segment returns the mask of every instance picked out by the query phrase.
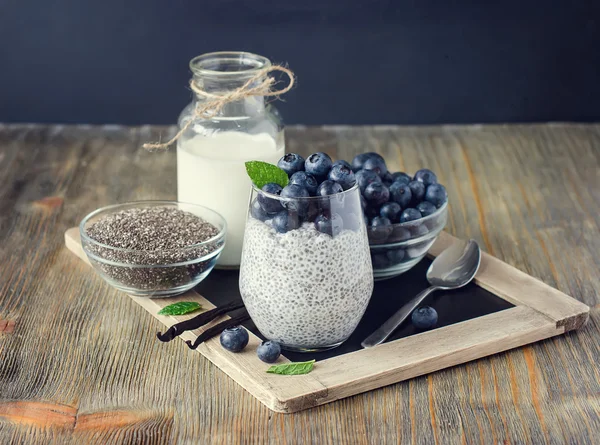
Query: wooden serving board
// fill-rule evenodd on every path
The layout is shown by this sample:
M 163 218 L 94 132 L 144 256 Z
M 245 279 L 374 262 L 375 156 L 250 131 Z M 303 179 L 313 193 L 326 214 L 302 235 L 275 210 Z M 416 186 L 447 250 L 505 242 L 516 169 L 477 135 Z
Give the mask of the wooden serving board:
M 447 295 L 438 295 L 435 306 L 440 316 L 439 328 L 418 334 L 409 324 L 398 331 L 391 341 L 370 349 L 360 349 L 360 341 L 406 301 L 425 286 L 424 271 L 429 260 L 425 259 L 415 268 L 399 277 L 376 283 L 374 294 L 366 313 L 353 336 L 340 347 L 328 352 L 312 354 L 284 353 L 278 363 L 316 358 L 317 362 L 311 374 L 296 376 L 284 376 L 265 373 L 269 366 L 258 359 L 255 351 L 261 340 L 259 331 L 249 322 L 250 338 L 248 347 L 240 353 L 230 353 L 220 346 L 218 338 L 214 338 L 200 345 L 197 350 L 273 411 L 290 413 L 319 405 L 531 343 L 582 327 L 589 318 L 589 307 L 490 255 L 483 253 L 480 268 L 473 284 Z M 179 301 L 197 301 L 207 310 L 228 299 L 239 298 L 235 271 L 214 271 L 197 289 L 209 299 L 194 290 L 180 296 L 166 299 L 152 299 L 129 296 L 167 327 L 193 316 L 161 316 L 156 313 L 166 305 Z M 65 234 L 66 246 L 81 259 L 89 263 L 81 245 L 78 228 L 71 228 Z M 457 240 L 443 231 L 429 253 L 433 258 Z M 179 338 L 193 341 L 203 330 L 220 321 L 219 319 L 202 329 L 183 333 Z

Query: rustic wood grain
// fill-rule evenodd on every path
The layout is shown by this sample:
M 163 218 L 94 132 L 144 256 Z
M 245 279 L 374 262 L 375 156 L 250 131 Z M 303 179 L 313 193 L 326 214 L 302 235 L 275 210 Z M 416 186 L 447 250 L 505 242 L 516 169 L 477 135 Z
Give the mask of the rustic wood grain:
M 273 414 L 211 364 L 176 341 L 165 345 L 153 339 L 161 324 L 139 313 L 134 303 L 96 278 L 64 248 L 62 234 L 88 212 L 102 205 L 136 199 L 171 199 L 175 198 L 175 152 L 148 154 L 139 149 L 140 142 L 166 136 L 169 129 L 151 128 L 36 126 L 0 126 L 0 319 L 14 321 L 14 332 L 0 335 L 0 443 L 316 443 L 321 444 L 440 443 L 596 443 L 600 426 L 600 297 L 600 125 L 555 124 L 526 126 L 365 127 L 291 128 L 287 131 L 288 149 L 303 154 L 320 149 L 347 159 L 360 151 L 375 150 L 385 155 L 392 169 L 403 168 L 411 172 L 425 166 L 435 169 L 450 192 L 449 232 L 460 238 L 475 238 L 489 253 L 591 306 L 590 322 L 583 329 L 552 339 L 291 415 Z M 50 418 L 40 424 L 28 419 Z

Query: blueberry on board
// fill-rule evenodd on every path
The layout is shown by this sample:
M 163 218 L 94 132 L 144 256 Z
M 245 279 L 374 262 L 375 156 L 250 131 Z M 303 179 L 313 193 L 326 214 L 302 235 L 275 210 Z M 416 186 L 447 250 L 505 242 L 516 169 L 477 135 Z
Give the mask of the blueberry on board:
M 382 156 L 377 153 L 373 152 L 367 152 L 358 155 L 353 158 L 352 163 L 352 167 L 355 172 L 363 168 L 364 164 L 368 159 L 373 158 L 377 158 L 383 161 L 384 160 Z
M 238 352 L 244 349 L 248 343 L 249 339 L 249 335 L 245 328 L 241 326 L 236 326 L 223 330 L 220 336 L 220 342 L 223 348 L 229 351 L 234 352 Z
M 318 180 L 312 175 L 303 171 L 299 171 L 295 173 L 290 177 L 290 184 L 298 185 L 307 189 L 310 195 L 315 196 L 318 185 Z
M 283 210 L 274 215 L 272 223 L 274 228 L 277 232 L 281 233 L 285 233 L 291 230 L 299 228 L 301 223 L 299 217 L 297 213 L 289 212 L 287 210 Z
M 412 181 L 408 183 L 408 187 L 410 188 L 412 196 L 410 204 L 412 208 L 417 206 L 416 205 L 423 201 L 425 195 L 426 187 L 423 182 L 416 181 Z
M 332 166 L 332 161 L 329 155 L 322 152 L 318 152 L 311 155 L 306 159 L 305 164 L 305 171 L 313 175 L 320 181 L 325 180 Z
M 278 161 L 277 166 L 286 172 L 288 176 L 292 176 L 296 172 L 304 170 L 305 161 L 303 157 L 295 153 L 286 154 Z
M 414 178 L 415 181 L 423 182 L 425 186 L 429 186 L 429 185 L 437 183 L 437 176 L 431 170 L 427 169 L 421 169 L 415 173 Z
M 440 184 L 432 184 L 427 187 L 425 195 L 425 200 L 433 204 L 438 208 L 442 206 L 446 202 L 447 198 L 447 194 L 446 190 L 444 186 Z
M 264 211 L 268 213 L 275 213 L 281 210 L 282 208 L 280 201 L 278 199 L 272 198 L 262 194 L 258 194 L 257 199 Z M 275 183 L 268 183 L 263 186 L 261 190 L 267 193 L 279 196 L 282 190 L 281 186 Z
M 296 212 L 302 216 L 305 215 L 308 209 L 308 203 L 306 200 L 302 200 L 302 198 L 306 198 L 310 196 L 310 195 L 307 189 L 301 186 L 293 184 L 289 184 L 282 189 L 280 196 L 283 198 L 292 198 L 290 199 L 285 199 L 281 201 L 282 206 L 290 211 Z M 292 199 L 294 198 L 301 198 L 299 199 Z
M 388 171 L 384 160 L 380 157 L 372 157 L 368 158 L 363 165 L 363 170 L 374 171 L 382 179 Z
M 369 239 L 375 243 L 380 243 L 386 241 L 387 239 L 393 231 L 393 227 L 390 220 L 387 218 L 378 216 L 372 219 L 368 229 L 368 233 Z
M 407 174 L 403 172 L 396 172 L 391 175 L 393 179 L 393 182 L 401 182 L 407 184 L 412 181 L 412 178 Z
M 416 328 L 421 329 L 430 329 L 434 327 L 437 323 L 438 319 L 438 315 L 435 309 L 431 307 L 427 306 L 423 306 L 418 308 L 414 310 L 411 317 L 412 323 Z
M 371 183 L 376 182 L 380 182 L 381 178 L 373 171 L 369 170 L 360 170 L 355 173 L 355 178 L 357 182 L 362 193 L 364 193 L 366 187 Z
M 281 354 L 281 349 L 280 345 L 276 342 L 268 340 L 261 343 L 257 348 L 257 355 L 260 360 L 266 363 L 274 363 L 278 359 Z
M 417 209 L 411 208 L 407 208 L 401 213 L 400 218 L 400 222 L 402 223 L 419 219 L 423 216 L 421 214 Z
M 390 193 L 388 188 L 384 184 L 380 182 L 372 182 L 366 186 L 363 194 L 369 205 L 374 206 L 379 206 L 384 203 L 388 201 L 390 197 Z
M 264 211 L 257 199 L 256 199 L 251 203 L 250 213 L 252 217 L 263 222 L 272 217 L 273 216 Z
M 390 266 L 390 262 L 386 254 L 384 253 L 371 253 L 371 258 L 373 269 L 378 270 L 385 269 L 389 267 Z
M 347 161 L 343 160 L 337 160 L 332 164 L 332 168 L 336 166 L 337 165 L 342 165 L 347 167 L 351 169 L 352 169 L 352 165 Z
M 314 223 L 316 228 L 319 232 L 327 234 L 333 236 L 337 236 L 343 229 L 343 222 L 341 217 L 338 213 L 334 213 L 330 215 L 324 214 L 317 216 Z
M 343 187 L 338 183 L 334 181 L 330 180 L 325 180 L 318 186 L 316 194 L 319 196 L 324 196 L 333 195 L 337 193 L 340 193 L 344 191 Z
M 399 264 L 404 260 L 405 256 L 405 250 L 400 248 L 398 248 L 394 249 L 388 250 L 386 254 L 391 265 L 395 265 Z
M 416 206 L 416 209 L 420 211 L 423 217 L 429 216 L 437 211 L 437 207 L 428 201 L 423 201 Z
M 391 200 L 399 204 L 403 209 L 408 207 L 412 199 L 412 192 L 409 186 L 401 182 L 395 181 L 389 188 Z
M 329 172 L 328 179 L 336 182 L 340 184 L 344 190 L 348 190 L 356 184 L 355 174 L 350 167 L 343 165 L 339 164 L 333 166 Z
M 398 222 L 400 212 L 402 211 L 401 207 L 398 203 L 394 202 L 388 202 L 383 204 L 379 210 L 380 216 L 389 219 L 393 223 Z

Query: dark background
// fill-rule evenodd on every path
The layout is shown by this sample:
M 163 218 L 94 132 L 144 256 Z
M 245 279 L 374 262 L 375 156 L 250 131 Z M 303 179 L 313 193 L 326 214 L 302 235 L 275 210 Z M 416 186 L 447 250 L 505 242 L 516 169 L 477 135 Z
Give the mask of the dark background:
M 189 77 L 188 60 L 199 53 L 221 50 L 246 50 L 264 55 L 276 62 L 286 62 L 298 74 L 298 85 L 279 106 L 288 123 L 319 124 L 408 124 L 537 121 L 600 121 L 600 0 L 501 1 L 403 0 L 252 0 L 92 0 L 0 0 L 0 122 L 122 123 L 127 124 L 172 124 L 191 96 L 187 86 Z

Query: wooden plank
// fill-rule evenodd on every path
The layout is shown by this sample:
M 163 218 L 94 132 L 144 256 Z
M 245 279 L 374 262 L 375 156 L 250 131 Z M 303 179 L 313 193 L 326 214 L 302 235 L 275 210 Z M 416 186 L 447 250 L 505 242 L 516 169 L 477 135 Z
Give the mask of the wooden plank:
M 565 332 L 583 327 L 588 322 L 590 307 L 574 299 L 552 287 L 482 251 L 481 265 L 475 278 L 477 284 L 487 290 L 516 305 L 525 305 L 545 315 L 555 321 L 557 327 L 564 327 Z M 434 257 L 454 243 L 457 239 L 446 232 L 442 232 L 430 250 L 429 255 Z
M 136 304 L 88 272 L 65 248 L 62 234 L 85 214 L 103 205 L 145 199 L 174 199 L 176 195 L 176 152 L 147 153 L 140 149 L 141 142 L 165 139 L 173 127 L 0 125 L 0 318 L 13 322 L 13 333 L 0 335 L 0 403 L 8 417 L 0 417 L 0 443 L 62 444 L 105 443 L 206 443 L 225 444 L 281 442 L 331 444 L 411 443 L 415 444 L 488 443 L 595 443 L 600 429 L 600 369 L 600 245 L 600 124 L 343 127 L 287 127 L 286 150 L 306 155 L 318 149 L 347 160 L 362 151 L 377 151 L 385 156 L 392 171 L 433 168 L 451 196 L 447 231 L 457 238 L 475 238 L 488 253 L 592 307 L 588 326 L 568 334 L 291 415 L 274 414 L 207 360 L 176 342 L 159 344 L 153 334 L 164 327 L 156 319 L 141 316 Z M 82 429 L 61 428 L 47 413 L 68 411 L 77 419 L 95 419 Z M 28 410 L 41 411 L 36 425 L 18 424 L 18 411 L 25 408 L 14 401 L 33 403 Z

